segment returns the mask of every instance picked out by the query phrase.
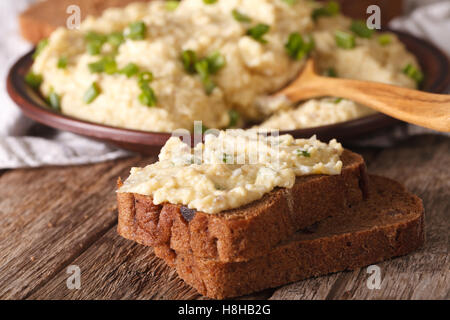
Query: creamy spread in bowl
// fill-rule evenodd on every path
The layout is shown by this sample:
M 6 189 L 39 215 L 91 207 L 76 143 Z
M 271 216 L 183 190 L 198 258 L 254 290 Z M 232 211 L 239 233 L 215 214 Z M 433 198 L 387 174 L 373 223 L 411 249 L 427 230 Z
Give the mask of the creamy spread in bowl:
M 152 196 L 155 204 L 168 203 L 184 205 L 192 209 L 209 213 L 217 213 L 224 210 L 236 208 L 259 199 L 265 194 L 277 187 L 292 188 L 295 182 L 296 176 L 315 174 L 339 175 L 343 166 L 340 157 L 343 151 L 342 145 L 335 140 L 325 144 L 314 137 L 307 139 L 295 139 L 289 135 L 274 136 L 259 134 L 254 131 L 228 130 L 222 131 L 217 135 L 207 133 L 204 144 L 200 143 L 192 149 L 177 137 L 170 138 L 162 149 L 157 162 L 143 168 L 132 168 L 130 175 L 118 192 L 133 193 Z
M 38 51 L 29 79 L 43 94 L 54 108 L 65 114 L 85 120 L 119 127 L 149 131 L 170 132 L 179 128 L 192 129 L 194 120 L 201 120 L 207 128 L 241 127 L 247 123 L 263 123 L 263 127 L 286 129 L 279 119 L 298 115 L 315 121 L 298 120 L 289 123 L 289 130 L 344 121 L 368 114 L 367 110 L 360 105 L 338 108 L 336 117 L 327 107 L 304 108 L 298 113 L 295 106 L 278 103 L 259 103 L 294 79 L 304 64 L 305 59 L 309 54 L 313 56 L 320 72 L 340 77 L 382 82 L 414 88 L 420 77 L 420 70 L 414 57 L 393 34 L 375 33 L 339 14 L 337 4 L 322 6 L 311 1 L 259 0 L 184 0 L 174 7 L 173 2 L 157 1 L 132 4 L 124 8 L 110 8 L 99 17 L 88 17 L 77 30 L 57 29 Z

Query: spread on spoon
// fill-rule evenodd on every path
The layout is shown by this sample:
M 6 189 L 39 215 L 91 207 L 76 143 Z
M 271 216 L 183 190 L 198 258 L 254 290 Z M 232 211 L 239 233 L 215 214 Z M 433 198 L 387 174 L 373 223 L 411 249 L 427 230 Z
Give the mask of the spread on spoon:
M 132 4 L 122 9 L 114 8 L 106 10 L 100 18 L 88 17 L 78 30 L 58 29 L 39 46 L 31 72 L 27 79 L 33 86 L 38 87 L 53 108 L 73 117 L 104 124 L 133 129 L 169 132 L 179 128 L 192 129 L 194 120 L 202 120 L 206 127 L 222 128 L 243 126 L 247 123 L 262 123 L 263 127 L 286 129 L 300 128 L 344 121 L 369 114 L 373 111 L 350 102 L 342 103 L 332 112 L 327 99 L 320 99 L 312 102 L 316 107 L 293 106 L 282 101 L 268 101 L 267 96 L 285 86 L 299 73 L 309 53 L 314 57 L 321 72 L 334 76 L 383 82 L 414 88 L 422 77 L 414 57 L 404 47 L 393 34 L 377 34 L 340 15 L 336 6 L 332 3 L 321 7 L 308 1 L 260 0 L 231 0 L 208 3 L 202 0 L 182 0 L 177 7 L 162 1 Z M 296 116 L 289 124 L 278 120 Z

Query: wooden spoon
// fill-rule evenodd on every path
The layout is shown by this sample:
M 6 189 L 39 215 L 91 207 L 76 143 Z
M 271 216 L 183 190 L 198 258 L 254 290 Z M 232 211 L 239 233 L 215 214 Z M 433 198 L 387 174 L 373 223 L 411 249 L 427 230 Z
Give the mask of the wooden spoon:
M 297 102 L 303 100 L 327 96 L 340 97 L 354 101 L 395 118 L 421 126 L 440 131 L 446 132 L 450 132 L 450 95 L 434 94 L 381 83 L 335 78 L 320 76 L 315 72 L 314 61 L 310 58 L 297 79 L 293 81 L 290 85 L 279 92 L 275 95 L 283 95 L 293 102 Z

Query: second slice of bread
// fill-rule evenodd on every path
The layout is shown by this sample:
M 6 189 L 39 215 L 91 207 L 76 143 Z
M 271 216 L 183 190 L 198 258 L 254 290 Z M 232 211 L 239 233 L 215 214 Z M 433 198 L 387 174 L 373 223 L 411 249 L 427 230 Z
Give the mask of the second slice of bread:
M 227 211 L 217 214 L 209 214 L 189 209 L 183 206 L 170 204 L 154 205 L 150 196 L 127 193 L 118 193 L 118 233 L 126 238 L 148 246 L 155 246 L 179 252 L 190 253 L 197 257 L 214 259 L 225 262 L 248 260 L 265 254 L 281 242 L 290 238 L 297 231 L 328 217 L 341 213 L 345 209 L 361 202 L 367 189 L 367 175 L 364 161 L 360 155 L 345 150 L 341 157 L 343 164 L 341 175 L 312 175 L 298 177 L 292 189 L 278 188 L 256 201 L 237 209 Z
M 299 232 L 264 255 L 248 261 L 227 263 L 212 259 L 197 258 L 192 254 L 176 252 L 165 247 L 155 247 L 155 254 L 165 260 L 170 266 L 175 267 L 179 276 L 205 296 L 218 299 L 238 296 L 285 284 L 307 278 L 345 270 L 352 270 L 411 252 L 421 246 L 424 241 L 424 211 L 421 199 L 406 191 L 399 183 L 386 178 L 371 176 L 369 198 L 333 217 L 318 222 L 316 226 Z

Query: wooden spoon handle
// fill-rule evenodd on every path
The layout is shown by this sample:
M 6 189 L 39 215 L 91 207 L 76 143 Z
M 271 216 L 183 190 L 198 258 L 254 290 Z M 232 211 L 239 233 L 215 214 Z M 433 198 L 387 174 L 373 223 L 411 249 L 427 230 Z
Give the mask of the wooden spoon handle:
M 432 129 L 445 132 L 450 132 L 450 95 L 434 94 L 380 83 L 343 79 L 330 78 L 309 74 L 306 78 L 301 77 L 296 81 L 279 93 L 284 95 L 293 102 L 308 99 L 326 96 L 340 97 L 352 100 L 398 119 Z

